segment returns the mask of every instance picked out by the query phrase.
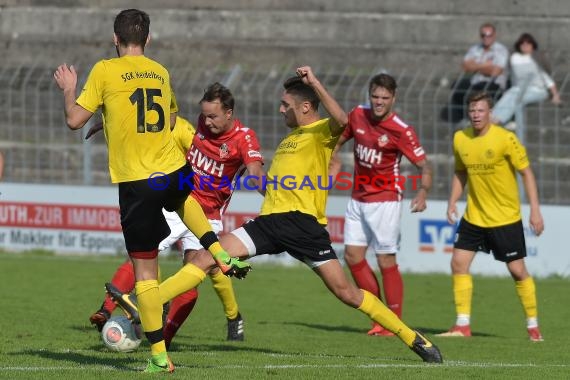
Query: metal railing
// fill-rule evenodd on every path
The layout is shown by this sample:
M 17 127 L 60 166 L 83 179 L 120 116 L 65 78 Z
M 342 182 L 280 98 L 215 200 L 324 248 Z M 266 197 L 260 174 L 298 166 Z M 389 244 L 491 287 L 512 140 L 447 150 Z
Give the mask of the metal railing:
M 83 140 L 84 132 L 71 132 L 64 126 L 62 94 L 53 81 L 53 68 L 42 66 L 38 63 L 32 66 L 4 67 L 0 70 L 0 147 L 5 157 L 4 181 L 31 183 L 95 185 L 110 185 L 107 164 L 107 151 L 103 136 L 96 136 L 88 141 Z M 358 104 L 366 102 L 368 81 L 372 75 L 382 71 L 390 73 L 399 81 L 396 110 L 407 123 L 414 126 L 435 167 L 434 189 L 430 197 L 446 200 L 453 171 L 452 140 L 455 126 L 440 119 L 441 110 L 449 100 L 450 84 L 461 74 L 424 69 L 415 71 L 382 67 L 324 67 L 313 67 L 317 75 L 347 111 Z M 181 115 L 194 122 L 199 112 L 198 102 L 206 85 L 219 80 L 231 89 L 236 99 L 235 114 L 258 134 L 267 163 L 271 161 L 273 150 L 288 131 L 278 110 L 283 81 L 294 74 L 295 67 L 287 62 L 267 68 L 250 68 L 237 65 L 228 67 L 220 65 L 200 70 L 190 67 L 172 67 L 170 71 Z M 554 107 L 548 101 L 526 107 L 527 133 L 526 144 L 538 181 L 541 202 L 551 204 L 570 204 L 570 111 L 564 107 Z M 553 76 L 558 85 L 564 102 L 570 100 L 570 74 L 556 72 Z M 351 171 L 352 155 L 349 144 L 343 152 L 344 170 Z M 84 82 L 87 72 L 80 72 L 80 87 Z M 404 162 L 404 171 L 412 171 L 412 166 Z

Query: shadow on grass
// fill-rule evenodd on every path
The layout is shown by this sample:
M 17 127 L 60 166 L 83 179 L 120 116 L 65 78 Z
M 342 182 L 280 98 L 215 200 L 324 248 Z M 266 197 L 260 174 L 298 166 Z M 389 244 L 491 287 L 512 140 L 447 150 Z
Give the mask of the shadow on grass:
M 169 352 L 205 352 L 212 351 L 229 353 L 230 352 L 248 352 L 271 355 L 278 355 L 296 357 L 304 354 L 296 350 L 290 351 L 281 350 L 281 351 L 263 348 L 256 348 L 248 346 L 236 345 L 237 346 L 215 345 L 198 345 L 176 344 L 173 342 L 170 348 Z M 364 356 L 361 354 L 356 355 L 346 354 L 342 357 L 351 358 L 359 358 L 368 357 L 375 360 L 376 356 Z M 321 358 L 329 357 L 334 359 L 338 358 L 338 354 L 326 354 L 321 352 L 317 355 Z M 410 360 L 408 359 L 401 358 L 396 359 L 382 358 L 385 360 Z M 201 368 L 207 368 L 209 367 L 200 365 Z
M 421 333 L 423 333 L 431 335 L 435 335 L 443 333 L 448 331 L 449 330 L 445 330 L 430 328 L 419 327 L 414 329 L 420 332 Z M 472 337 L 500 337 L 497 335 L 493 334 L 489 334 L 481 332 L 472 331 Z M 441 337 L 444 338 L 452 338 L 450 339 L 456 338 L 460 339 L 462 337 Z
M 242 343 L 236 344 L 229 344 L 225 345 L 219 344 L 210 344 L 212 345 L 205 344 L 195 345 L 191 344 L 177 343 L 173 341 L 169 349 L 169 352 L 204 352 L 211 351 L 231 353 L 232 352 L 251 352 L 269 354 L 282 355 L 291 354 L 291 352 L 283 351 L 279 351 L 263 348 L 254 347 L 242 345 Z
M 340 326 L 316 324 L 311 323 L 297 322 L 284 322 L 281 324 L 288 325 L 292 325 L 301 326 L 313 329 L 332 332 L 336 331 L 362 334 L 362 333 L 366 334 L 366 328 L 361 329 L 347 326 Z M 417 327 L 409 326 L 413 329 L 418 331 L 423 334 L 434 335 L 442 333 L 448 330 L 444 330 L 424 327 Z M 479 332 L 472 332 L 472 337 L 499 337 L 494 334 L 490 334 Z
M 88 332 L 86 333 L 94 332 L 100 334 L 100 332 L 98 332 L 96 327 L 93 325 L 73 325 L 69 326 L 69 329 L 80 332 Z
M 343 325 L 344 326 L 332 325 L 327 325 L 310 323 L 300 322 L 283 322 L 282 325 L 291 325 L 307 327 L 312 329 L 316 329 L 325 331 L 329 331 L 333 332 L 336 331 L 352 333 L 366 333 L 366 329 L 363 325 L 363 329 L 351 327 Z
M 27 350 L 9 353 L 9 355 L 25 355 L 36 356 L 55 361 L 76 363 L 77 365 L 86 366 L 98 366 L 112 367 L 118 370 L 127 371 L 133 371 L 138 372 L 141 368 L 133 368 L 133 366 L 140 366 L 140 360 L 136 357 L 119 357 L 119 356 L 100 358 L 76 352 L 56 352 L 45 349 L 40 350 Z

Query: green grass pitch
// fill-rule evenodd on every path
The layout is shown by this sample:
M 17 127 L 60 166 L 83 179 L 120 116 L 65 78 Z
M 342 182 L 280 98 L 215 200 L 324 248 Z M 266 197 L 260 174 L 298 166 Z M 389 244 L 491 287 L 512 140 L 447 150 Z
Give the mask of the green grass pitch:
M 242 342 L 225 342 L 226 323 L 221 306 L 208 280 L 200 287 L 200 298 L 194 311 L 173 342 L 171 355 L 177 370 L 170 378 L 191 379 L 504 379 L 570 379 L 570 351 L 566 345 L 570 340 L 570 292 L 568 278 L 536 279 L 539 301 L 539 319 L 545 342 L 532 343 L 527 338 L 523 313 L 510 278 L 475 277 L 472 325 L 474 336 L 468 339 L 432 337 L 452 326 L 454 316 L 450 276 L 404 274 L 405 294 L 404 319 L 409 325 L 426 333 L 440 347 L 445 361 L 443 365 L 426 365 L 396 338 L 368 337 L 366 332 L 370 324 L 365 316 L 337 301 L 305 266 L 285 267 L 257 264 L 253 259 L 254 269 L 244 281 L 234 281 L 240 308 L 246 323 L 246 340 Z M 123 258 L 104 256 L 76 257 L 34 253 L 14 254 L 0 252 L 1 299 L 0 330 L 0 379 L 139 379 L 149 353 L 146 341 L 135 353 L 113 353 L 104 348 L 97 330 L 89 325 L 88 316 L 101 305 L 105 284 Z M 160 258 L 164 276 L 172 273 L 180 266 L 177 259 Z M 503 265 L 490 260 L 490 265 Z

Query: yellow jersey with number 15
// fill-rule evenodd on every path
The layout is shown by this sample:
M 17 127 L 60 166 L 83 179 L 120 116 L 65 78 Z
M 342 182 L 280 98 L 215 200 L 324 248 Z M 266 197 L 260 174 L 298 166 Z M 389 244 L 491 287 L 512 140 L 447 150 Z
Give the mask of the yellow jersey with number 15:
M 112 182 L 116 183 L 146 179 L 154 172 L 170 173 L 185 165 L 185 158 L 173 140 L 170 125 L 170 114 L 177 111 L 177 104 L 171 87 L 169 73 L 162 65 L 144 56 L 127 56 L 97 62 L 90 73 L 77 102 L 80 106 L 93 113 L 102 106 L 104 130 L 109 152 L 109 168 Z

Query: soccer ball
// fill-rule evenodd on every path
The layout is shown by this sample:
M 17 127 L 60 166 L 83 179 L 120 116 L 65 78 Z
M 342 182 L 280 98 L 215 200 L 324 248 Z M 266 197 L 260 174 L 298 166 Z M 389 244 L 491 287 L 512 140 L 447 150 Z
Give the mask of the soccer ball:
M 141 343 L 141 333 L 140 326 L 132 324 L 130 320 L 125 316 L 112 316 L 105 324 L 102 329 L 102 339 L 104 343 L 110 350 L 122 352 L 131 352 L 136 350 Z

